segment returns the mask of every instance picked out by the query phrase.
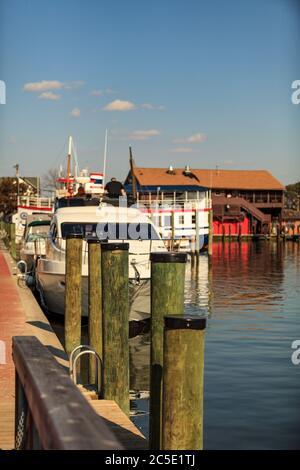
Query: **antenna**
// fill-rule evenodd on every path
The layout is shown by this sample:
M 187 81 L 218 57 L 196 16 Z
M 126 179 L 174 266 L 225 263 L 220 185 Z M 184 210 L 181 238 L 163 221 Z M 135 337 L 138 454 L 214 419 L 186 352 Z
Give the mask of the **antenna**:
M 106 170 L 107 152 L 107 145 L 108 135 L 108 131 L 106 128 L 105 135 L 105 140 L 104 151 L 104 155 L 103 172 L 103 186 L 104 188 L 105 180 Z
M 68 154 L 67 163 L 67 190 L 68 196 L 70 196 L 72 192 L 72 188 L 70 180 L 71 172 L 71 162 L 72 144 L 72 136 L 69 136 Z
M 133 159 L 131 145 L 129 148 L 130 161 L 130 165 L 132 180 L 132 192 L 134 201 L 138 200 L 137 199 L 137 193 L 136 182 L 136 178 L 134 172 L 134 163 Z
M 72 139 L 72 147 L 74 156 L 75 164 L 74 174 L 75 178 L 79 175 L 79 167 L 78 162 L 77 151 L 76 146 L 74 141 Z

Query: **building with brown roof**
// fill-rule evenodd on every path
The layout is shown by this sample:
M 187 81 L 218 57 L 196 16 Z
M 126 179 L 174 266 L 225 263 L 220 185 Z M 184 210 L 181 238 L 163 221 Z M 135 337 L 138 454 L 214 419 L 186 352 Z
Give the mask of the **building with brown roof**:
M 155 199 L 161 193 L 169 196 L 175 193 L 179 197 L 188 194 L 190 198 L 198 191 L 211 191 L 214 217 L 214 233 L 231 235 L 255 233 L 268 233 L 274 225 L 280 224 L 284 205 L 284 193 L 285 187 L 269 172 L 265 170 L 237 170 L 209 169 L 173 168 L 156 168 L 134 167 L 133 172 L 129 172 L 125 182 L 125 186 L 128 192 L 131 192 L 133 182 L 141 199 L 150 197 Z

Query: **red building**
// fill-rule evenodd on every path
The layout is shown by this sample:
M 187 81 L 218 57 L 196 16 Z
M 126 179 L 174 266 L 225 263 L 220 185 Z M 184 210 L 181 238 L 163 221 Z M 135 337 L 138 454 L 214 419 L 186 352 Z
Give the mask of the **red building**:
M 182 186 L 182 193 L 194 191 L 197 186 L 211 190 L 213 210 L 213 227 L 215 235 L 244 235 L 264 233 L 269 233 L 273 226 L 281 225 L 284 202 L 284 194 L 285 188 L 270 172 L 263 170 L 223 170 L 219 169 L 211 170 L 207 169 L 175 168 L 146 168 L 134 167 L 134 176 L 137 188 L 142 188 L 145 193 L 148 186 L 155 194 L 155 188 L 166 187 L 172 188 L 175 184 L 178 191 Z M 126 180 L 127 185 L 132 183 L 132 176 L 131 171 Z

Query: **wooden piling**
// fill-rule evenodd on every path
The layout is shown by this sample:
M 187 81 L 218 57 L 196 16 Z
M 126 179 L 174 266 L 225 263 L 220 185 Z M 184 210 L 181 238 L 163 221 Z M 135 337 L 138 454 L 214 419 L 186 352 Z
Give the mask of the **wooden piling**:
M 208 213 L 209 228 L 208 243 L 208 255 L 211 256 L 212 256 L 213 250 L 213 209 L 211 208 Z
M 241 242 L 242 240 L 242 227 L 241 223 L 239 223 L 238 230 L 238 241 Z
M 102 284 L 103 326 L 103 398 L 111 400 L 115 400 L 122 410 L 129 416 L 129 292 L 128 269 L 128 255 L 129 243 L 102 243 L 101 250 Z
M 199 210 L 195 209 L 195 249 L 196 257 L 199 256 L 200 244 L 200 235 L 199 218 Z
M 88 239 L 88 294 L 89 310 L 88 325 L 89 343 L 92 348 L 95 349 L 101 360 L 103 359 L 102 346 L 103 336 L 102 331 L 103 327 L 102 316 L 102 291 L 101 268 L 101 247 L 100 240 L 96 239 Z M 90 383 L 95 383 L 96 377 L 95 360 L 92 356 L 89 363 L 89 379 Z
M 197 317 L 165 316 L 164 343 L 163 391 L 162 439 L 162 450 L 203 450 L 203 403 L 204 349 L 204 332 L 206 325 L 206 317 Z
M 150 438 L 150 448 L 154 450 L 161 450 L 162 388 L 163 346 L 164 316 L 168 313 L 179 315 L 183 314 L 184 310 L 184 290 L 185 276 L 186 254 L 182 253 L 166 252 L 168 253 L 151 253 L 151 338 L 150 361 L 150 426 L 149 430 Z
M 82 273 L 82 235 L 76 234 L 68 234 L 66 241 L 66 247 L 65 290 L 65 350 L 69 356 L 73 349 L 81 344 L 81 295 Z
M 9 227 L 10 246 L 10 251 L 11 255 L 15 260 L 16 258 L 16 241 L 15 224 L 13 223 L 11 223 Z
M 171 213 L 171 251 L 175 250 L 174 249 L 175 243 L 175 204 L 174 207 Z

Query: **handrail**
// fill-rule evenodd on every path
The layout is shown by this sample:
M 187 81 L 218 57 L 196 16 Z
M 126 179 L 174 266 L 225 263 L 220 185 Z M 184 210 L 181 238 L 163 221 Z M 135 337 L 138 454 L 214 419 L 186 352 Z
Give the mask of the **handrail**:
M 102 362 L 100 357 L 94 348 L 88 345 L 79 345 L 71 352 L 69 360 L 69 374 L 76 386 L 77 382 L 77 364 L 78 360 L 82 355 L 89 354 L 94 355 L 95 359 L 95 385 L 97 390 L 98 398 L 101 393 L 101 380 Z
M 13 355 L 16 371 L 16 439 L 19 428 L 18 421 L 24 422 L 24 413 L 27 414 L 27 426 L 23 426 L 23 430 L 29 427 L 27 443 L 24 448 L 41 448 L 47 450 L 119 450 L 125 449 L 108 427 L 104 419 L 97 415 L 71 379 L 66 371 L 54 358 L 48 349 L 42 345 L 36 337 L 30 336 L 14 336 L 13 341 Z

